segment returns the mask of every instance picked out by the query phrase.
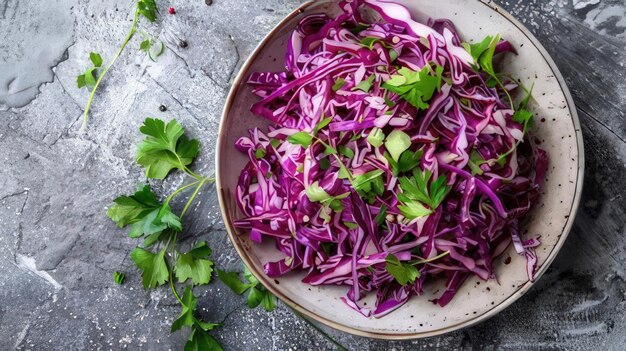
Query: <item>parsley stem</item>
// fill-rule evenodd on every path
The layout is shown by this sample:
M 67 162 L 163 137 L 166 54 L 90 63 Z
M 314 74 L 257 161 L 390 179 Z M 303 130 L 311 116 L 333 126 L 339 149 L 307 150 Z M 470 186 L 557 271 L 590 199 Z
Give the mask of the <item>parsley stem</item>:
M 184 304 L 174 285 L 173 268 L 168 263 L 168 271 L 169 277 L 170 287 L 174 295 L 178 301 L 183 307 L 185 305 Z M 165 250 L 169 252 L 172 256 L 176 255 L 176 251 L 172 248 L 170 250 L 170 246 L 172 246 L 176 243 L 177 237 L 177 233 L 174 233 L 174 236 L 169 239 L 167 244 L 164 248 L 163 250 Z M 175 257 L 174 257 L 174 261 L 176 261 Z
M 184 191 L 192 187 L 197 185 L 201 181 L 195 181 L 195 182 L 188 184 L 179 188 L 166 198 L 165 203 L 165 204 L 169 204 L 169 203 L 173 198 L 175 196 L 183 191 Z
M 98 75 L 98 78 L 91 92 L 84 112 L 82 130 L 84 130 L 87 125 L 89 112 L 95 93 L 104 77 L 108 71 L 116 61 L 119 57 L 134 34 L 135 32 L 139 17 L 139 13 L 138 8 L 135 12 L 133 21 L 129 31 L 123 43 L 112 60 L 102 72 L 102 73 Z
M 188 167 L 184 166 L 184 171 L 193 177 L 199 180 L 200 181 L 204 179 L 206 179 L 206 177 L 203 177 L 190 170 Z M 180 162 L 180 159 L 179 160 Z M 182 162 L 181 163 L 182 165 Z
M 183 209 L 181 213 L 180 218 L 182 218 L 185 214 L 202 187 L 203 187 L 205 183 L 209 181 L 209 178 L 203 178 L 197 186 L 194 192 L 191 196 Z
M 312 137 L 315 138 L 317 142 L 321 143 L 327 150 L 331 150 L 334 152 L 330 152 L 338 162 L 340 164 L 340 168 L 344 168 L 346 171 L 348 178 L 348 179 L 351 184 L 355 181 L 354 180 L 351 173 L 345 165 L 341 160 L 334 148 L 329 145 L 316 136 Z

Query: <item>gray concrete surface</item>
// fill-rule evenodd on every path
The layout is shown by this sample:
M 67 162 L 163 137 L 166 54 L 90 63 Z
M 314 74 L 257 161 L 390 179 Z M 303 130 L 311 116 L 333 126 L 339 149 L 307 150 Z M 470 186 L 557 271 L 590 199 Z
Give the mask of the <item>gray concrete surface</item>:
M 79 120 L 89 93 L 75 87 L 75 77 L 87 67 L 89 51 L 102 52 L 105 61 L 113 56 L 130 23 L 131 2 L 125 0 L 95 1 L 75 0 L 24 1 L 1 0 L 0 11 L 0 350 L 181 350 L 187 333 L 169 333 L 169 326 L 180 310 L 166 289 L 145 293 L 128 254 L 135 244 L 106 218 L 105 209 L 116 195 L 130 192 L 144 177 L 133 161 L 133 146 L 140 138 L 136 130 L 146 116 L 179 119 L 205 146 L 196 166 L 203 174 L 212 174 L 215 139 L 222 105 L 234 74 L 262 36 L 276 23 L 300 3 L 296 0 L 214 0 L 210 7 L 201 0 L 158 1 L 161 15 L 154 25 L 143 21 L 140 27 L 164 40 L 169 50 L 154 64 L 138 51 L 138 39 L 133 40 L 107 78 L 94 103 L 88 131 L 79 133 Z M 351 350 L 620 350 L 626 349 L 625 195 L 626 178 L 626 6 L 622 0 L 501 0 L 497 2 L 529 26 L 552 55 L 569 83 L 580 114 L 586 145 L 587 169 L 583 202 L 573 232 L 550 270 L 528 294 L 495 318 L 471 328 L 435 338 L 403 342 L 385 342 L 356 337 L 309 324 L 281 304 L 274 313 L 246 309 L 243 298 L 234 295 L 218 281 L 197 291 L 204 318 L 225 323 L 215 334 L 226 350 L 329 350 L 344 347 Z M 192 240 L 207 240 L 213 248 L 216 264 L 231 269 L 239 267 L 238 257 L 227 239 L 212 190 L 202 193 L 186 222 Z M 183 180 L 175 177 L 164 183 L 152 183 L 160 192 L 167 193 Z M 119 287 L 112 282 L 113 270 L 127 271 L 127 283 Z M 169 5 L 178 9 L 176 17 L 166 14 Z M 190 45 L 183 49 L 176 44 L 183 38 Z M 167 112 L 158 111 L 161 104 L 168 106 Z

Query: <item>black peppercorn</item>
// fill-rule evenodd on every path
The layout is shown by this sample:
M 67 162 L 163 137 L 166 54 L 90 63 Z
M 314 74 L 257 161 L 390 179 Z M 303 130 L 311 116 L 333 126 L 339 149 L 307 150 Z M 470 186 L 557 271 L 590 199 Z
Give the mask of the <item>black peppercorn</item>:
M 205 0 L 205 4 L 209 6 L 212 5 L 213 1 L 211 0 Z
M 189 45 L 188 44 L 186 41 L 182 40 L 181 40 L 179 44 L 179 45 L 181 48 L 185 48 Z
M 162 105 L 159 107 L 159 110 L 162 112 L 168 111 L 167 110 L 166 106 Z

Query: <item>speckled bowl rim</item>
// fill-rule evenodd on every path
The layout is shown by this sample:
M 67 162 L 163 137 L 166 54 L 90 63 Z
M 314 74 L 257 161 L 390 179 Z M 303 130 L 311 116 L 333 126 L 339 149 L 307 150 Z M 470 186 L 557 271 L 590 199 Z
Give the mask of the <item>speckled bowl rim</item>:
M 536 279 L 525 283 L 516 291 L 496 306 L 484 313 L 450 326 L 426 332 L 406 333 L 379 333 L 361 330 L 350 326 L 339 323 L 314 313 L 300 305 L 286 296 L 274 285 L 270 283 L 269 278 L 252 263 L 248 254 L 237 242 L 233 221 L 226 209 L 225 195 L 221 183 L 220 163 L 223 152 L 221 146 L 223 142 L 225 120 L 229 114 L 239 86 L 245 78 L 245 74 L 266 44 L 272 40 L 276 32 L 284 27 L 292 19 L 306 10 L 309 6 L 314 5 L 317 1 L 310 1 L 303 4 L 288 15 L 266 35 L 240 69 L 238 74 L 232 84 L 223 110 L 219 128 L 215 158 L 216 165 L 216 186 L 221 213 L 230 239 L 238 254 L 254 276 L 260 281 L 275 295 L 300 314 L 338 330 L 355 335 L 378 339 L 391 340 L 409 340 L 436 336 L 472 326 L 491 318 L 522 297 L 546 271 L 562 247 L 573 225 L 581 198 L 584 173 L 584 151 L 583 138 L 579 119 L 573 99 L 562 75 L 553 60 L 543 46 L 531 32 L 508 12 L 490 1 L 476 0 L 504 17 L 532 42 L 549 66 L 566 98 L 571 118 L 575 129 L 578 157 L 576 189 L 572 202 L 570 214 L 559 239 L 536 274 Z

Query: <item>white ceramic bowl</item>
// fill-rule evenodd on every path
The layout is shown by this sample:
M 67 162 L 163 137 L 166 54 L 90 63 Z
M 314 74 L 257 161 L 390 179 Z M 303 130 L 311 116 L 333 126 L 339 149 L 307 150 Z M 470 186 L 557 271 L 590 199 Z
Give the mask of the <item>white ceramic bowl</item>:
M 522 296 L 532 285 L 525 271 L 525 259 L 517 255 L 512 247 L 494 263 L 498 281 L 483 282 L 476 278 L 468 279 L 451 302 L 443 308 L 430 302 L 439 286 L 435 285 L 430 287 L 423 296 L 411 298 L 404 306 L 380 319 L 366 318 L 346 306 L 340 299 L 347 291 L 346 287 L 328 286 L 312 287 L 300 282 L 304 274 L 290 274 L 277 280 L 268 278 L 263 272 L 262 263 L 281 258 L 272 245 L 253 245 L 245 234 L 234 227 L 233 222 L 239 215 L 234 197 L 236 184 L 239 173 L 246 163 L 246 157 L 235 150 L 234 144 L 238 137 L 246 135 L 249 128 L 268 126 L 267 122 L 248 111 L 251 104 L 258 100 L 244 83 L 249 74 L 255 71 L 283 71 L 284 55 L 288 37 L 299 20 L 308 14 L 324 12 L 333 15 L 339 10 L 330 0 L 306 3 L 283 20 L 260 44 L 242 68 L 232 87 L 225 106 L 219 132 L 216 161 L 218 194 L 225 224 L 231 239 L 240 256 L 259 280 L 284 302 L 306 316 L 343 331 L 364 336 L 386 339 L 408 339 L 437 335 L 475 324 L 497 314 Z M 582 135 L 574 104 L 561 74 L 547 52 L 530 32 L 509 14 L 491 2 L 475 0 L 396 0 L 409 8 L 415 19 L 423 21 L 427 18 L 447 18 L 453 21 L 464 40 L 480 40 L 487 35 L 499 33 L 513 44 L 519 53 L 517 57 L 510 55 L 505 63 L 507 71 L 527 85 L 534 84 L 532 109 L 538 114 L 536 135 L 550 157 L 550 166 L 547 173 L 541 200 L 530 215 L 530 220 L 524 231 L 542 236 L 542 245 L 537 249 L 538 263 L 537 278 L 544 273 L 561 248 L 572 225 L 581 195 L 584 168 Z

